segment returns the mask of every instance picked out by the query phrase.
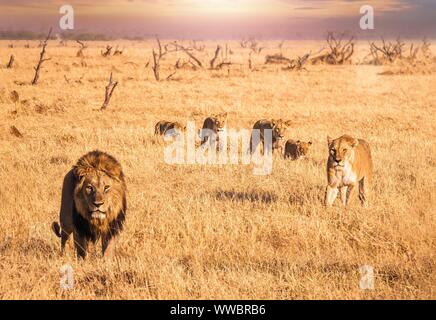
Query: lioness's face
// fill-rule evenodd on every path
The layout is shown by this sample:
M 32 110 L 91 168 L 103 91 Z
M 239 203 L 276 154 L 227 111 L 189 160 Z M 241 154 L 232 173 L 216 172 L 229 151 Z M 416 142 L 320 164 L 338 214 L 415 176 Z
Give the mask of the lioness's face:
M 312 146 L 312 142 L 311 141 L 307 142 L 297 141 L 298 150 L 301 158 L 302 158 L 306 157 L 309 152 L 310 147 Z
M 102 172 L 101 174 L 97 175 L 92 175 L 85 177 L 81 191 L 80 191 L 85 207 L 84 209 L 88 211 L 88 217 L 91 221 L 93 219 L 104 220 L 107 216 L 110 210 L 112 201 L 113 195 L 114 180 Z
M 290 124 L 290 122 L 288 121 L 284 121 L 281 119 L 277 120 L 272 120 L 273 132 L 273 137 L 274 137 L 279 140 L 282 140 L 285 136 L 287 130 Z
M 220 113 L 222 114 L 214 115 L 214 117 L 218 132 L 219 131 L 223 131 L 226 124 L 227 118 L 227 113 Z
M 345 138 L 343 137 L 333 140 L 328 137 L 329 151 L 329 157 L 332 161 L 335 167 L 344 167 L 347 162 L 353 157 L 354 153 L 354 148 L 358 145 L 358 140 L 350 137 Z

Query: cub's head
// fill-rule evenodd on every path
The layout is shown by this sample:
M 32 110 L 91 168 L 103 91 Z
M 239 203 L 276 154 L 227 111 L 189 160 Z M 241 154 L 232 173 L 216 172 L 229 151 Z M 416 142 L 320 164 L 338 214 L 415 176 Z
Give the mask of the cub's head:
M 329 136 L 327 137 L 329 149 L 329 159 L 334 167 L 344 167 L 346 163 L 353 159 L 354 155 L 355 147 L 359 144 L 358 140 L 348 135 L 344 135 L 337 139 L 331 139 Z
M 312 146 L 312 142 L 311 141 L 307 142 L 303 142 L 299 140 L 296 143 L 298 149 L 298 153 L 301 159 L 307 156 L 309 152 L 310 147 Z
M 288 128 L 291 124 L 291 121 L 287 121 L 280 119 L 276 120 L 271 120 L 272 127 L 273 133 L 273 138 L 280 140 L 282 140 L 285 136 L 286 132 Z
M 126 187 L 121 166 L 115 158 L 103 152 L 97 151 L 93 151 L 81 157 L 73 168 L 73 172 L 76 179 L 76 183 L 74 191 L 74 203 L 79 214 L 93 225 L 106 225 L 118 217 L 121 211 L 125 211 L 125 195 Z
M 178 122 L 175 122 L 174 125 L 174 129 L 176 129 L 176 130 L 181 132 L 185 132 L 187 127 Z
M 218 131 L 222 131 L 226 125 L 228 114 L 226 111 L 225 113 L 217 114 L 212 116 L 213 119 L 215 119 L 215 121 Z

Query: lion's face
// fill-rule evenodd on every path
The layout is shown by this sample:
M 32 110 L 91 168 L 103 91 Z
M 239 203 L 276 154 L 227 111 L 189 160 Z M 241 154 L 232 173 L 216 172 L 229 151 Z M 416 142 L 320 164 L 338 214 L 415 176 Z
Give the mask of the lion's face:
M 74 170 L 77 182 L 74 191 L 74 202 L 78 213 L 92 224 L 103 228 L 116 218 L 119 213 L 123 210 L 125 195 L 125 184 L 120 165 L 113 159 L 108 156 L 99 154 L 93 157 L 92 154 L 87 156 L 89 158 L 82 158 Z
M 272 123 L 273 137 L 274 138 L 278 140 L 282 140 L 284 138 L 288 128 L 290 124 L 290 121 L 285 121 L 281 119 L 277 120 L 272 120 L 271 123 Z
M 312 146 L 312 142 L 311 141 L 307 142 L 297 141 L 298 152 L 300 156 L 300 158 L 303 158 L 307 156 L 309 152 L 310 147 Z
M 333 141 L 330 137 L 328 137 L 329 153 L 329 158 L 333 164 L 334 167 L 344 167 L 346 163 L 348 163 L 354 156 L 354 150 L 358 143 L 358 140 L 346 135 L 345 135 Z
M 228 114 L 226 113 L 222 113 L 220 114 L 215 115 L 212 117 L 216 120 L 215 121 L 217 128 L 218 131 L 223 131 L 226 124 Z

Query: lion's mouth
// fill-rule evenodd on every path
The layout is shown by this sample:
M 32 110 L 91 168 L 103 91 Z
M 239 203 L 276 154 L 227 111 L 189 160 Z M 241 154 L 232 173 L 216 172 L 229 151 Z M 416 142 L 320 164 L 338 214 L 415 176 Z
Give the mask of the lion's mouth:
M 94 219 L 98 219 L 102 220 L 106 218 L 106 212 L 101 211 L 99 210 L 94 210 L 96 211 L 91 211 L 91 218 Z

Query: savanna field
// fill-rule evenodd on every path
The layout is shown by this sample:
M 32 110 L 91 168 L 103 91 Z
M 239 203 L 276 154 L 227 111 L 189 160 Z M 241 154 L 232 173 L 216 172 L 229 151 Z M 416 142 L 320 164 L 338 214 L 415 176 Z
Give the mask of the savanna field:
M 228 41 L 227 58 L 233 64 L 218 70 L 208 70 L 217 42 L 204 42 L 205 49 L 194 53 L 205 68 L 194 68 L 183 51 L 168 54 L 161 63 L 161 81 L 155 81 L 152 69 L 152 49 L 158 47 L 155 41 L 112 41 L 111 45 L 124 49 L 122 55 L 103 57 L 101 53 L 109 43 L 87 43 L 83 58 L 75 57 L 80 45 L 71 40 L 66 47 L 51 39 L 38 85 L 31 85 L 40 50 L 38 42 L 14 41 L 0 41 L 0 239 L 0 299 L 51 299 L 436 299 L 436 220 L 435 216 L 436 180 L 436 60 L 432 58 L 415 65 L 402 62 L 380 65 L 364 63 L 369 50 L 367 41 L 358 42 L 351 63 L 342 65 L 308 64 L 300 71 L 283 70 L 283 65 L 264 65 L 265 55 L 280 53 L 291 58 L 317 52 L 325 45 L 323 41 L 264 41 L 262 53 L 253 53 L 251 69 L 248 64 L 250 50 L 233 41 Z M 63 178 L 80 156 L 94 149 L 105 151 L 116 157 L 123 166 L 128 189 L 128 208 L 125 229 L 120 238 L 116 259 L 103 260 L 98 247 L 93 247 L 87 261 L 77 261 L 71 238 L 65 256 L 60 256 L 60 241 L 51 230 L 51 223 L 58 219 Z M 248 129 L 259 119 L 280 118 L 293 121 L 286 138 L 314 142 L 308 158 L 301 161 L 285 160 L 275 153 L 272 175 L 253 176 L 253 165 L 169 165 L 164 162 L 164 145 L 154 138 L 154 124 L 160 120 L 186 122 L 192 120 L 199 129 L 207 116 L 228 111 L 227 128 Z M 356 195 L 351 207 L 343 208 L 338 199 L 332 208 L 324 208 L 323 201 L 326 184 L 327 136 L 338 137 L 345 133 L 367 140 L 371 145 L 375 171 L 369 209 L 361 207 Z M 375 275 L 374 290 L 361 290 L 359 268 L 363 265 L 373 266 Z M 60 289 L 60 267 L 71 263 L 75 282 L 72 290 Z M 111 71 L 118 85 L 106 110 L 100 110 Z M 15 55 L 15 66 L 9 70 L 5 66 L 11 54 Z M 173 67 L 180 58 L 179 69 Z

